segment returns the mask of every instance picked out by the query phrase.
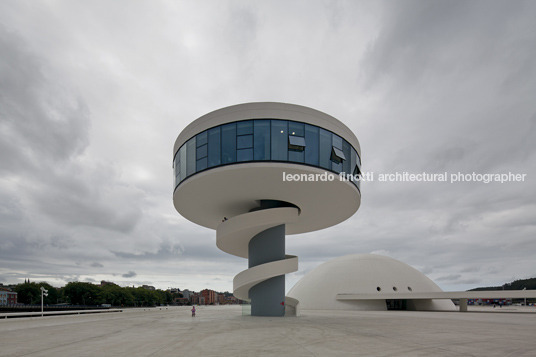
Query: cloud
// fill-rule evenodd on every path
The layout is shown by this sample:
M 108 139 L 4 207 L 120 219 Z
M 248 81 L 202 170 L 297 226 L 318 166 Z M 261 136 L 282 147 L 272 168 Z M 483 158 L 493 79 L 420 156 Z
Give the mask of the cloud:
M 362 205 L 355 216 L 332 228 L 287 238 L 287 251 L 300 257 L 300 271 L 292 276 L 293 280 L 325 261 L 345 254 L 379 252 L 417 267 L 446 288 L 461 289 L 476 283 L 499 286 L 510 278 L 534 272 L 534 201 L 536 113 L 533 97 L 536 87 L 536 25 L 531 16 L 536 6 L 530 2 L 407 2 L 228 2 L 132 3 L 116 2 L 107 5 L 104 17 L 102 4 L 66 2 L 52 6 L 43 2 L 30 7 L 20 1 L 0 4 L 0 130 L 0 248 L 1 276 L 13 283 L 29 277 L 49 280 L 58 285 L 76 279 L 115 280 L 121 271 L 136 272 L 136 281 L 165 288 L 175 285 L 195 289 L 220 286 L 231 291 L 232 277 L 247 266 L 247 261 L 221 252 L 215 247 L 215 233 L 185 220 L 172 207 L 171 147 L 178 133 L 195 118 L 220 107 L 250 101 L 281 101 L 309 106 L 331 114 L 350 127 L 361 142 L 364 172 L 526 172 L 528 181 L 509 184 L 373 182 L 362 183 Z M 117 283 L 135 284 L 130 277 Z
M 161 245 L 157 252 L 153 253 L 149 252 L 137 253 L 132 253 L 118 252 L 112 251 L 113 254 L 119 258 L 128 260 L 133 261 L 142 261 L 146 260 L 163 261 L 174 259 L 176 259 L 181 256 L 183 252 L 183 248 L 179 245 L 170 246 L 168 245 Z
M 125 278 L 132 278 L 137 276 L 137 274 L 133 271 L 129 271 L 128 273 L 124 274 L 122 274 L 122 277 Z

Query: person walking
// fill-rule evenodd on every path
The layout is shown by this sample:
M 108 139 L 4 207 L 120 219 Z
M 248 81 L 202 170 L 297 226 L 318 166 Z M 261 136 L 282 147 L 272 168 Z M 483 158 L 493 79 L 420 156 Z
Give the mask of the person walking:
M 196 310 L 194 305 L 193 307 L 192 305 L 191 313 L 192 311 L 192 317 L 195 317 Z

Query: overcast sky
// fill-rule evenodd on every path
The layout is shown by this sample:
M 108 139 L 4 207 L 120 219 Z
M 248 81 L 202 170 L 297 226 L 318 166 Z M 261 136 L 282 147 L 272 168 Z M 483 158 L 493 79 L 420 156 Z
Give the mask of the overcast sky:
M 350 253 L 378 253 L 396 258 L 422 271 L 445 290 L 462 290 L 536 276 L 536 2 L 532 1 L 42 1 L 0 0 L 0 283 L 19 283 L 28 278 L 61 286 L 70 281 L 113 281 L 122 286 L 148 284 L 163 288 L 232 290 L 232 277 L 247 267 L 247 261 L 224 253 L 215 246 L 215 231 L 195 225 L 176 213 L 172 203 L 173 178 L 172 159 L 174 141 L 184 127 L 199 116 L 222 107 L 251 101 L 279 101 L 309 106 L 338 118 L 354 131 L 362 146 L 363 171 L 376 173 L 526 173 L 524 183 L 363 182 L 360 211 L 340 225 L 312 233 L 287 237 L 287 253 L 299 255 L 300 271 L 287 276 L 287 289 L 312 268 L 330 259 Z

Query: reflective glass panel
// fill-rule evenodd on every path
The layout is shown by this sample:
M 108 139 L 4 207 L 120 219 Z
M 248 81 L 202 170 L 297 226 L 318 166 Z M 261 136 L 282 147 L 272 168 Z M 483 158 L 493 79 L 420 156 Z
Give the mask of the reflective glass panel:
M 216 127 L 208 130 L 208 166 L 211 167 L 216 166 L 221 164 L 221 150 L 220 127 Z
M 186 176 L 187 171 L 186 170 L 187 159 L 186 154 L 186 145 L 184 145 L 180 148 L 179 152 L 180 160 L 180 181 L 184 180 L 184 179 Z
M 279 120 L 271 120 L 271 160 L 280 161 L 287 161 L 288 147 L 288 125 L 287 121 Z
M 236 162 L 236 123 L 229 123 L 231 124 L 226 124 L 221 127 L 222 145 L 222 164 L 226 164 Z
M 191 174 L 195 173 L 196 169 L 196 137 L 192 137 L 186 144 L 187 166 L 187 176 L 191 175 Z
M 249 120 L 247 121 L 243 121 L 237 122 L 237 135 L 240 135 L 253 134 L 253 121 Z
M 297 150 L 304 149 L 306 145 L 306 141 L 305 141 L 304 137 L 290 135 L 289 138 L 289 147 L 296 147 Z
M 289 150 L 288 153 L 288 160 L 292 162 L 297 162 L 302 163 L 304 162 L 305 152 L 303 151 L 299 151 Z
M 197 135 L 197 143 L 196 141 L 197 147 L 207 144 L 207 131 L 205 131 Z
M 241 136 L 237 136 L 237 149 L 241 149 L 254 147 L 253 146 L 253 135 L 243 135 Z
M 343 162 L 343 172 L 344 172 L 349 175 L 352 173 L 351 168 L 351 159 L 350 161 L 351 155 L 351 145 L 345 140 L 343 140 L 343 150 L 342 150 L 345 157 L 345 159 Z
M 304 150 L 306 145 L 305 140 L 303 137 L 296 136 L 290 135 L 289 138 L 289 151 L 288 153 L 289 161 L 303 163 L 305 155 Z
M 327 169 L 331 169 L 331 160 L 330 160 L 332 148 L 332 142 L 331 133 L 325 130 L 320 128 L 319 131 L 319 162 L 320 166 Z
M 332 161 L 331 163 L 332 165 L 331 171 L 332 170 L 338 173 L 341 173 L 343 168 L 342 161 L 341 163 L 337 163 Z
M 356 174 L 357 164 L 357 155 L 356 151 L 352 148 L 351 150 L 351 154 L 350 165 L 352 175 L 354 175 Z
M 343 139 L 337 135 L 336 134 L 332 134 L 333 142 L 333 146 L 338 149 L 341 150 L 343 149 L 342 144 Z
M 254 160 L 270 160 L 270 120 L 254 120 Z
M 301 136 L 302 138 L 304 135 L 304 123 L 289 121 L 289 126 L 288 131 L 289 129 L 289 135 Z
M 175 176 L 178 176 L 180 173 L 180 157 L 178 153 L 179 152 L 177 152 L 174 159 L 174 164 L 173 164 Z
M 311 125 L 305 124 L 305 140 L 307 144 L 305 148 L 305 163 L 318 166 L 319 162 L 319 128 Z
M 196 171 L 198 172 L 207 168 L 207 157 L 205 157 L 197 161 L 196 164 Z
M 196 154 L 196 158 L 199 159 L 207 156 L 207 144 L 200 146 L 197 147 Z
M 241 149 L 237 150 L 237 162 L 248 161 L 252 161 L 253 159 L 253 149 L 251 148 L 247 149 Z

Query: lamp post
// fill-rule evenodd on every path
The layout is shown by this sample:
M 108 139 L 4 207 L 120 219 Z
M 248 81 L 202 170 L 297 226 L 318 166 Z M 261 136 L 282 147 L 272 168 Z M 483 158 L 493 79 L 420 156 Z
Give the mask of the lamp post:
M 41 315 L 43 318 L 43 306 L 44 296 L 48 296 L 48 290 L 47 290 L 42 287 L 40 287 L 41 293 Z
M 524 299 L 524 306 L 527 306 L 526 300 L 526 296 Z M 526 290 L 526 287 L 524 287 L 523 290 Z

